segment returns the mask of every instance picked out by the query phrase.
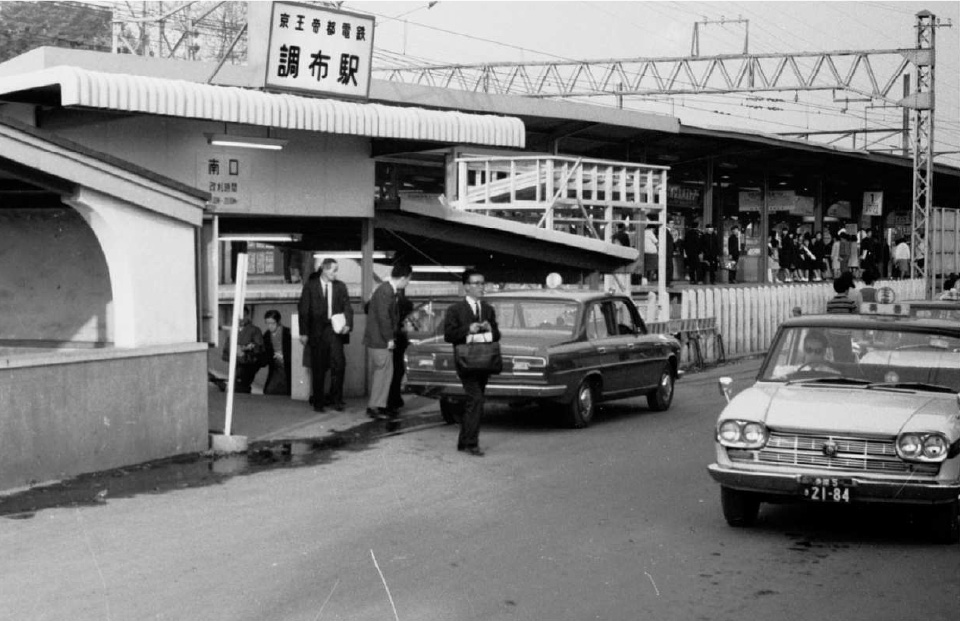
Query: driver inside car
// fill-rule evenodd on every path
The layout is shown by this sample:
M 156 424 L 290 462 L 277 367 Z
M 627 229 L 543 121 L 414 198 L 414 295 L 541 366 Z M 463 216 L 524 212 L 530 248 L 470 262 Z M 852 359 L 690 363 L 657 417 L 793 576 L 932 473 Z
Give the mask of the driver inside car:
M 829 343 L 825 334 L 819 331 L 810 330 L 807 334 L 803 342 L 802 353 L 803 351 L 803 362 L 796 371 L 809 371 L 837 373 L 836 369 L 827 357 L 827 350 Z
M 804 341 L 803 348 L 803 352 L 804 356 L 803 363 L 813 366 L 827 362 L 826 357 L 827 341 L 823 333 L 811 331 L 807 335 Z

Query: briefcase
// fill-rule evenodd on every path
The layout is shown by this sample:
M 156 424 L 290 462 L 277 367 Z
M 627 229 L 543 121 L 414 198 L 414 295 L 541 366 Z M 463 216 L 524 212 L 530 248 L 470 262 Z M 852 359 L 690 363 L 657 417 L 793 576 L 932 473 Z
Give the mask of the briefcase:
M 502 373 L 502 358 L 499 342 L 478 342 L 455 345 L 455 353 L 456 365 L 459 370 L 497 374 Z

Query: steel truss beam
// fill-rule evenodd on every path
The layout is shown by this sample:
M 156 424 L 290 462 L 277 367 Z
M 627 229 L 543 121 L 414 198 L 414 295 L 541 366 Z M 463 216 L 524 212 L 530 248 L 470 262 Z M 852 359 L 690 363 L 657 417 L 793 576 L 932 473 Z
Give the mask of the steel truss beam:
M 899 99 L 890 96 L 899 76 L 912 64 L 928 61 L 929 50 L 907 49 L 861 51 L 807 52 L 787 54 L 745 54 L 696 57 L 650 58 L 528 63 L 494 63 L 470 65 L 395 66 L 375 68 L 374 72 L 387 80 L 478 92 L 545 97 L 630 96 L 816 90 L 843 90 L 899 105 Z M 801 68 L 801 64 L 813 62 L 806 71 Z

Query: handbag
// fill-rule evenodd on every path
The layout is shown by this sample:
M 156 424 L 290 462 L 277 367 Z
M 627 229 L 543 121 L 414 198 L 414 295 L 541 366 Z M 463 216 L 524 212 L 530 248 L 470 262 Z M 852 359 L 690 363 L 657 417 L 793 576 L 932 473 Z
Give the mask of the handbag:
M 475 342 L 455 345 L 455 358 L 457 370 L 482 372 L 493 374 L 498 374 L 502 372 L 502 358 L 499 342 Z

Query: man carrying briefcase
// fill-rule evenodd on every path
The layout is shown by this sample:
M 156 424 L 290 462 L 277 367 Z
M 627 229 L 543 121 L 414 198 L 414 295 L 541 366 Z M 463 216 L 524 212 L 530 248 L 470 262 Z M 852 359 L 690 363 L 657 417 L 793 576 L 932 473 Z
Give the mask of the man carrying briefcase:
M 465 293 L 465 299 L 450 305 L 446 311 L 444 321 L 444 340 L 453 344 L 455 352 L 457 347 L 472 344 L 500 342 L 500 334 L 493 307 L 482 301 L 485 285 L 484 276 L 476 270 L 468 269 L 461 275 Z M 458 356 L 454 355 L 458 362 L 457 371 L 467 397 L 459 435 L 457 449 L 473 456 L 483 456 L 484 452 L 480 449 L 478 439 L 484 399 L 484 393 L 491 371 L 462 368 Z

